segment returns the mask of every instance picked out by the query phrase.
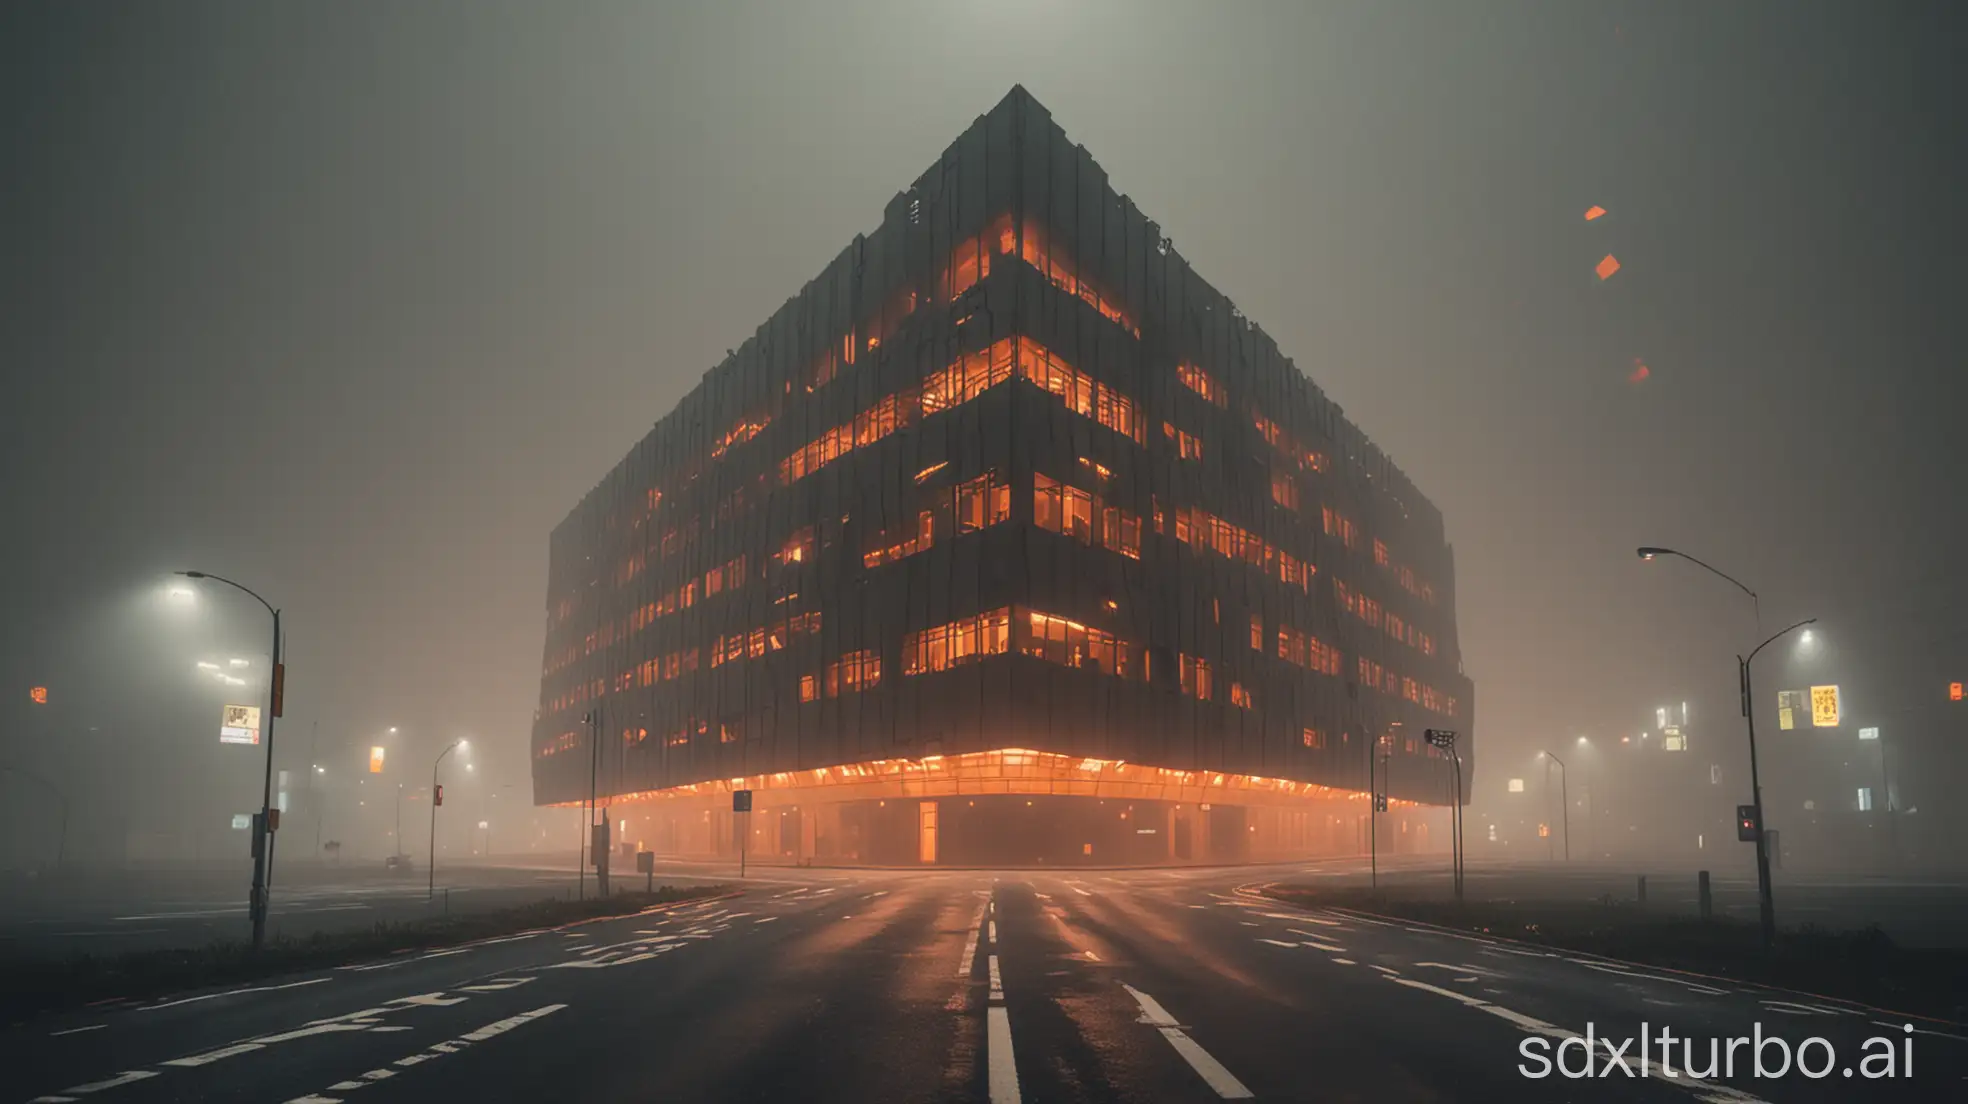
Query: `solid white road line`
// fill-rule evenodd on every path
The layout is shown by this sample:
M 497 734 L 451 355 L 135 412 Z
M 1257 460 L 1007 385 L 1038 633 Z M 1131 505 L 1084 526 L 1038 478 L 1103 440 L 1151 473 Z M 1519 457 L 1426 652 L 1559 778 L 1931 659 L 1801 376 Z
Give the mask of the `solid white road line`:
M 136 1070 L 123 1072 L 114 1078 L 70 1087 L 61 1091 L 68 1094 L 89 1094 L 147 1079 L 158 1075 L 155 1071 Z
M 987 1009 L 987 1059 L 990 1104 L 1021 1104 L 1022 1099 L 1017 1077 L 1011 1032 L 1006 1008 L 1001 1005 Z
M 1002 1002 L 1005 998 L 1001 979 L 998 955 L 991 955 L 988 959 L 988 967 L 990 986 L 990 999 L 994 1002 Z
M 49 1037 L 56 1037 L 75 1034 L 97 1030 L 105 1028 L 107 1024 L 96 1024 L 59 1031 L 51 1032 Z
M 327 976 L 297 982 L 270 986 L 252 987 L 207 994 L 143 1006 L 138 1011 L 155 1010 L 222 997 L 295 988 L 317 984 L 333 980 Z

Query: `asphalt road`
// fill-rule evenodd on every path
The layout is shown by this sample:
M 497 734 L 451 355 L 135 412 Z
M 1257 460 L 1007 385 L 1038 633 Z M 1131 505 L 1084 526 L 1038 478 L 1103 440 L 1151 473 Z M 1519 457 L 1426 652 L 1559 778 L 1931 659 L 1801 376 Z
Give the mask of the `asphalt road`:
M 183 1100 L 326 1104 L 331 1101 L 1195 1101 L 1689 1100 L 1741 1104 L 1756 1100 L 1959 1099 L 1968 1065 L 1968 1028 L 1900 1017 L 1830 1001 L 1562 955 L 1343 912 L 1287 908 L 1238 890 L 1292 871 L 1244 869 L 1105 872 L 912 872 L 765 870 L 733 897 L 265 983 L 39 1020 L 0 1031 L 0 1075 L 15 1100 L 125 1102 Z M 1796 1045 L 1815 1035 L 1837 1048 L 1828 1077 L 1753 1078 L 1742 1047 L 1735 1077 L 1667 1080 L 1656 1060 L 1642 1079 L 1635 1046 L 1624 1053 L 1636 1076 L 1594 1081 L 1523 1077 L 1524 1047 L 1556 1046 L 1591 1026 L 1595 1040 L 1633 1035 L 1643 1021 L 1681 1037 L 1697 1038 L 1696 1066 L 1707 1063 L 1707 1041 L 1762 1032 Z M 1866 1038 L 1913 1053 L 1912 1079 L 1867 1080 L 1857 1075 Z M 1584 1044 L 1571 1044 L 1573 1069 L 1584 1065 Z

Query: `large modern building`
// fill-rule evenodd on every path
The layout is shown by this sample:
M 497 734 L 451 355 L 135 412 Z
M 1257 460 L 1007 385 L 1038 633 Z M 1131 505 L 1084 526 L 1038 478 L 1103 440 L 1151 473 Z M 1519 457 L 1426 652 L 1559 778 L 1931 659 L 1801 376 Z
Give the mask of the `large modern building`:
M 1024 89 L 1015 89 L 888 205 L 880 226 L 850 246 L 662 418 L 552 533 L 542 688 L 533 741 L 535 802 L 578 806 L 595 790 L 622 840 L 663 853 L 749 853 L 791 861 L 949 864 L 1182 862 L 1365 851 L 1370 770 L 1391 804 L 1377 819 L 1382 850 L 1445 849 L 1453 764 L 1422 737 L 1428 728 L 1457 730 L 1465 780 L 1471 772 L 1473 687 L 1460 668 L 1451 553 L 1439 512 L 1254 323 L 1208 283 Z M 735 789 L 754 792 L 750 817 L 731 813 Z

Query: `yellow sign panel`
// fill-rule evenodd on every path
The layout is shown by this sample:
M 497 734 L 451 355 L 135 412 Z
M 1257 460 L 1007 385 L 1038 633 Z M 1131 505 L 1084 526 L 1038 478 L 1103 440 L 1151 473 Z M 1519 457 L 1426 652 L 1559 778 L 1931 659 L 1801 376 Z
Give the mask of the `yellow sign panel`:
M 378 774 L 383 773 L 386 754 L 386 748 L 382 746 L 372 746 L 369 761 L 369 773 Z
M 1839 691 L 1837 685 L 1811 687 L 1812 723 L 1814 727 L 1837 727 L 1840 722 Z
M 1785 730 L 1790 730 L 1794 728 L 1794 718 L 1792 709 L 1786 705 L 1779 708 L 1779 717 L 1780 729 Z

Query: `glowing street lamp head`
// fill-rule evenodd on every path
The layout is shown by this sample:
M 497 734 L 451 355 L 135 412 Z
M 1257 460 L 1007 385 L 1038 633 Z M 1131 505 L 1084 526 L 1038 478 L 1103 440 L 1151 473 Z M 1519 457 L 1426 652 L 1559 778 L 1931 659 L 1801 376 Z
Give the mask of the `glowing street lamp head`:
M 1806 645 L 1812 644 L 1815 638 L 1812 630 L 1807 628 L 1800 634 L 1800 643 Z
M 459 748 L 466 751 L 470 751 L 470 743 L 468 739 L 461 739 L 458 743 Z
M 1636 551 L 1639 558 L 1644 561 L 1652 561 L 1656 556 L 1673 554 L 1672 550 L 1667 548 L 1647 546 L 1638 548 Z
M 196 579 L 202 579 L 207 577 L 206 573 L 199 571 L 190 570 L 176 572 L 176 574 L 189 578 Z
M 1584 736 L 1580 736 L 1577 740 L 1578 745 L 1583 746 L 1587 745 L 1589 741 L 1588 737 Z
M 394 726 L 392 726 L 387 729 L 389 735 L 395 735 L 399 730 Z

